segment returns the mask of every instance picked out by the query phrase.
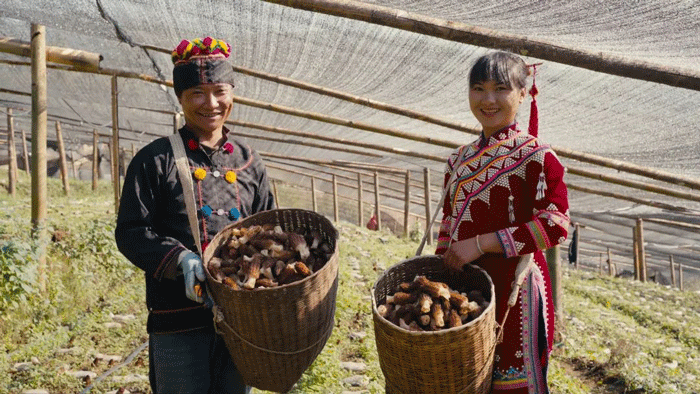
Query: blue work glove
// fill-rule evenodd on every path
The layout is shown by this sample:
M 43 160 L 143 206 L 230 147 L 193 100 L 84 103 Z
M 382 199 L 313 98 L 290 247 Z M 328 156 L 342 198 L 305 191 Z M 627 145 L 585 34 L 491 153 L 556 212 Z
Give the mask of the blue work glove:
M 179 258 L 178 264 L 184 276 L 186 296 L 190 299 L 197 302 L 201 303 L 205 302 L 202 296 L 203 292 L 203 284 L 206 279 L 201 258 L 196 254 L 192 252 L 182 252 Z M 199 290 L 198 292 L 194 285 L 198 285 Z

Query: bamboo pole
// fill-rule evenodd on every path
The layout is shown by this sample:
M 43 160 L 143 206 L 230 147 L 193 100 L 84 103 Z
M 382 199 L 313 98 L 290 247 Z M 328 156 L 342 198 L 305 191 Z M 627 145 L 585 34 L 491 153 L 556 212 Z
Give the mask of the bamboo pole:
M 607 256 L 608 272 L 609 276 L 613 277 L 616 275 L 612 259 L 611 249 L 608 246 L 607 251 Z
M 262 151 L 257 152 L 262 156 L 270 157 L 280 159 L 292 159 L 319 165 L 343 165 L 352 168 L 371 170 L 376 172 L 380 171 L 396 173 L 405 171 L 397 168 L 385 167 L 384 166 L 380 167 L 367 163 L 356 163 L 339 160 L 330 160 L 332 161 L 324 160 L 312 159 L 301 157 L 292 157 L 288 155 L 283 155 Z
M 315 182 L 315 177 L 311 175 L 311 185 L 312 205 L 312 209 L 314 212 L 318 212 L 317 200 Z
M 334 218 L 335 222 L 338 223 L 339 221 L 339 215 L 338 186 L 336 176 L 337 175 L 333 174 L 332 179 L 333 196 Z
M 425 238 L 428 245 L 432 244 L 432 225 L 431 221 L 432 215 L 431 209 L 430 188 L 430 172 L 428 167 L 424 167 L 424 202 L 426 223 L 425 228 Z
M 623 77 L 632 78 L 694 90 L 700 90 L 700 73 L 692 70 L 673 68 L 602 53 L 567 47 L 541 40 L 534 40 L 527 37 L 469 25 L 458 21 L 449 21 L 367 3 L 350 0 L 264 0 L 270 2 L 288 6 L 367 22 L 481 47 L 505 50 L 527 56 Z
M 81 50 L 48 46 L 44 48 L 45 52 L 44 57 L 48 62 L 60 63 L 80 69 L 89 70 L 97 70 L 100 66 L 100 62 L 103 58 L 102 55 Z M 7 37 L 2 37 L 0 40 L 0 52 L 8 53 L 24 57 L 31 57 L 31 50 L 30 43 Z
M 70 194 L 70 188 L 68 176 L 68 172 L 65 148 L 63 140 L 61 127 L 60 122 L 56 121 L 55 124 L 59 155 L 59 164 L 60 174 L 62 182 L 65 196 Z
M 37 256 L 40 292 L 44 292 L 46 288 L 46 245 L 48 241 L 48 235 L 46 227 L 47 211 L 47 164 L 46 160 L 47 132 L 47 107 L 46 34 L 44 26 L 32 23 L 31 27 L 32 101 L 32 201 L 32 228 L 34 235 L 40 246 Z
M 92 172 L 92 189 L 94 192 L 97 188 L 97 184 L 99 173 L 99 155 L 98 144 L 99 142 L 97 129 L 94 129 L 93 134 L 93 149 Z
M 693 210 L 684 207 L 672 205 L 660 202 L 641 199 L 625 195 L 618 193 L 596 190 L 581 186 L 578 186 L 567 181 L 567 188 L 571 190 L 575 190 L 587 193 L 599 195 L 634 202 L 640 204 L 673 211 L 678 212 L 693 212 Z
M 267 167 L 282 170 L 294 174 L 305 176 L 310 176 L 309 174 L 304 172 L 292 170 L 288 168 L 267 163 Z M 393 193 L 379 192 L 382 197 L 392 198 L 396 198 L 397 193 Z M 338 184 L 350 188 L 355 188 L 354 184 L 338 181 Z M 352 178 L 336 174 L 337 178 L 352 179 Z M 331 176 L 335 174 L 327 172 L 317 171 L 318 172 L 327 174 Z M 400 193 L 403 191 L 393 189 L 389 189 L 398 193 Z M 332 180 L 328 180 L 321 178 L 325 181 L 332 182 Z M 414 201 L 414 203 L 422 204 L 422 202 L 418 202 Z M 381 189 L 387 189 L 386 186 Z M 380 182 L 382 179 L 380 176 Z
M 682 291 L 684 290 L 683 277 L 683 264 L 679 262 L 678 265 L 678 288 Z
M 9 165 L 8 172 L 8 190 L 9 194 L 12 198 L 16 197 L 16 193 L 18 178 L 17 162 L 15 148 L 13 112 L 11 108 L 7 108 L 7 119 L 8 137 L 7 135 Z
M 343 152 L 364 156 L 375 157 L 385 157 L 385 155 L 369 152 L 365 150 L 358 150 L 349 148 L 342 146 L 337 146 L 329 147 L 328 144 L 309 142 L 311 141 L 294 140 L 277 138 L 264 135 L 259 135 L 237 132 L 233 133 L 238 136 L 269 141 L 278 142 L 294 146 L 297 145 L 319 148 L 326 150 L 331 149 L 334 151 Z
M 323 122 L 381 134 L 430 144 L 453 148 L 460 146 L 460 145 L 451 140 L 445 140 L 413 134 L 394 129 L 379 127 L 362 122 L 358 122 L 318 113 L 311 112 L 260 101 L 239 96 L 233 98 L 234 103 L 245 105 L 268 110 L 275 112 L 296 116 Z
M 580 168 L 568 166 L 566 168 L 568 174 L 576 175 L 586 177 L 624 186 L 646 191 L 678 198 L 693 201 L 700 202 L 700 195 L 671 189 L 665 187 L 653 185 L 648 183 L 633 181 L 614 176 L 597 173 Z
M 676 287 L 677 283 L 676 279 L 676 275 L 674 263 L 673 255 L 669 255 L 670 273 L 672 285 L 674 287 Z
M 111 146 L 112 158 L 111 164 L 113 177 L 112 182 L 114 194 L 115 213 L 118 213 L 119 209 L 121 187 L 120 186 L 120 171 L 119 148 L 120 144 L 119 139 L 119 127 L 118 104 L 118 94 L 119 96 L 117 76 L 112 76 L 111 83 L 112 115 L 112 142 Z
M 632 229 L 632 261 L 634 269 L 634 280 L 639 280 L 639 271 L 640 273 L 639 264 L 639 243 L 637 240 L 637 227 L 636 223 Z
M 371 108 L 400 115 L 473 134 L 477 135 L 481 132 L 462 123 L 458 123 L 397 106 L 341 91 L 296 80 L 282 76 L 251 69 L 240 66 L 234 65 L 232 67 L 236 72 L 284 85 L 289 86 L 346 101 Z M 169 55 L 173 50 L 165 48 L 145 44 L 141 44 L 142 48 L 158 51 Z
M 273 179 L 272 182 L 273 192 L 276 204 L 277 207 L 280 208 L 280 202 L 278 194 L 277 184 L 275 179 Z
M 29 154 L 26 140 L 27 140 L 25 131 L 22 128 L 21 133 L 22 137 L 23 157 L 24 164 L 25 168 L 25 172 L 29 175 L 30 173 Z
M 379 182 L 379 177 L 378 172 L 374 172 L 375 206 L 375 212 L 377 224 L 377 230 L 379 231 L 381 228 L 381 214 L 380 205 Z
M 643 224 L 643 220 L 639 217 L 637 220 L 637 242 L 638 246 L 637 249 L 638 255 L 639 275 L 639 280 L 643 282 L 647 282 L 646 267 L 646 260 L 644 240 Z
M 700 191 L 700 179 L 683 176 L 640 166 L 600 156 L 579 152 L 566 148 L 552 146 L 552 148 L 559 156 L 618 170 L 674 184 L 688 187 Z M 148 75 L 121 70 L 103 68 L 99 70 L 84 70 L 58 65 L 48 65 L 49 68 L 59 69 L 67 71 L 75 71 L 93 73 L 104 75 L 114 75 L 125 78 L 137 79 L 166 86 L 172 87 L 172 81 L 164 80 Z M 296 110 L 290 108 L 277 106 L 273 104 L 239 98 L 239 103 L 256 107 L 309 118 L 313 114 L 308 112 L 306 116 L 302 116 L 303 110 L 297 115 Z M 436 141 L 419 136 L 390 129 L 384 129 L 385 132 L 398 137 L 453 148 L 460 146 L 461 144 L 443 140 Z M 326 119 L 322 116 L 316 120 L 323 121 L 352 127 L 355 122 L 330 117 Z M 29 63 L 4 60 L 0 59 L 0 63 L 19 65 L 29 65 Z M 426 159 L 436 159 L 432 157 Z
M 550 146 L 559 156 L 576 160 L 642 176 L 661 181 L 683 186 L 700 191 L 700 179 L 693 178 L 644 167 L 600 156 L 579 152 L 566 148 Z M 148 75 L 121 70 L 104 68 L 97 70 L 85 70 L 59 65 L 48 65 L 49 68 L 71 71 L 84 72 L 105 75 L 114 75 L 125 78 L 137 79 L 166 86 L 172 87 L 172 81 L 164 80 Z M 401 138 L 455 148 L 461 144 L 443 140 L 436 141 L 426 138 L 385 128 L 386 132 Z M 294 109 L 274 105 L 253 100 L 239 98 L 239 103 L 256 107 L 308 118 L 312 115 L 303 116 L 296 113 Z M 355 122 L 334 118 L 324 119 L 322 115 L 317 120 L 335 124 L 339 122 L 343 125 L 351 127 Z M 0 63 L 18 65 L 30 65 L 30 63 L 13 61 L 0 59 Z
M 363 195 L 363 191 L 362 174 L 359 172 L 357 172 L 357 180 L 358 202 L 358 226 L 362 227 L 364 225 L 363 212 L 363 201 L 362 203 Z
M 405 203 L 404 218 L 404 236 L 408 238 L 409 232 L 409 223 L 410 201 L 410 173 L 407 169 L 405 176 L 405 200 L 404 205 Z

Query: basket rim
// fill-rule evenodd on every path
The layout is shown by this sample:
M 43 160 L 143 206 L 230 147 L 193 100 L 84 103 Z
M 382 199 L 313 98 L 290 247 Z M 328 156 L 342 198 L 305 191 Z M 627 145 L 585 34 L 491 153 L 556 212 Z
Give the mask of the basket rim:
M 463 330 L 480 323 L 484 320 L 490 311 L 495 308 L 495 287 L 491 278 L 486 271 L 482 268 L 472 264 L 468 263 L 467 264 L 483 273 L 487 278 L 491 288 L 492 298 L 488 306 L 476 319 L 456 327 L 449 328 L 432 331 L 411 331 L 396 325 L 380 315 L 377 309 L 375 292 L 377 283 L 389 270 L 406 262 L 418 258 L 426 258 L 437 257 L 440 255 L 422 255 L 406 259 L 399 262 L 386 269 L 382 275 L 378 277 L 371 289 L 371 298 L 373 315 L 386 325 L 391 327 L 402 333 L 417 337 L 426 336 L 442 335 Z

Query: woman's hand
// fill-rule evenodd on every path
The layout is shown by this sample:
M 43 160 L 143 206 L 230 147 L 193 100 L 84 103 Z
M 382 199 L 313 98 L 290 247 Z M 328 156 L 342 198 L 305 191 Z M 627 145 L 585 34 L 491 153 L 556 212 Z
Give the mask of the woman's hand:
M 451 268 L 457 270 L 461 270 L 464 265 L 473 261 L 480 257 L 482 254 L 476 244 L 476 237 L 475 237 L 452 243 L 447 251 L 444 253 L 443 258 L 446 265 Z

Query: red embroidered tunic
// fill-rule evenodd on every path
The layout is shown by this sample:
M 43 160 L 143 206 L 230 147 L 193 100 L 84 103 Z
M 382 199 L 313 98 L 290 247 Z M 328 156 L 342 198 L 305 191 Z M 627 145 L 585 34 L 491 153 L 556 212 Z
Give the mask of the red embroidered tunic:
M 484 140 L 483 135 L 471 144 L 460 147 L 448 159 L 444 181 L 449 193 L 445 199 L 442 224 L 438 239 L 436 254 L 443 254 L 452 242 L 460 241 L 481 234 L 496 232 L 505 254 L 488 253 L 471 263 L 482 267 L 493 280 L 496 294 L 496 317 L 499 325 L 504 316 L 519 256 L 533 253 L 539 270 L 534 270 L 525 279 L 516 304 L 510 311 L 505 326 L 503 343 L 497 346 L 493 378 L 493 391 L 510 390 L 520 393 L 547 393 L 546 371 L 553 340 L 554 318 L 550 278 L 546 262 L 542 251 L 563 242 L 567 238 L 569 224 L 567 190 L 563 178 L 565 170 L 550 147 L 539 142 L 537 138 L 519 130 L 516 123 Z

